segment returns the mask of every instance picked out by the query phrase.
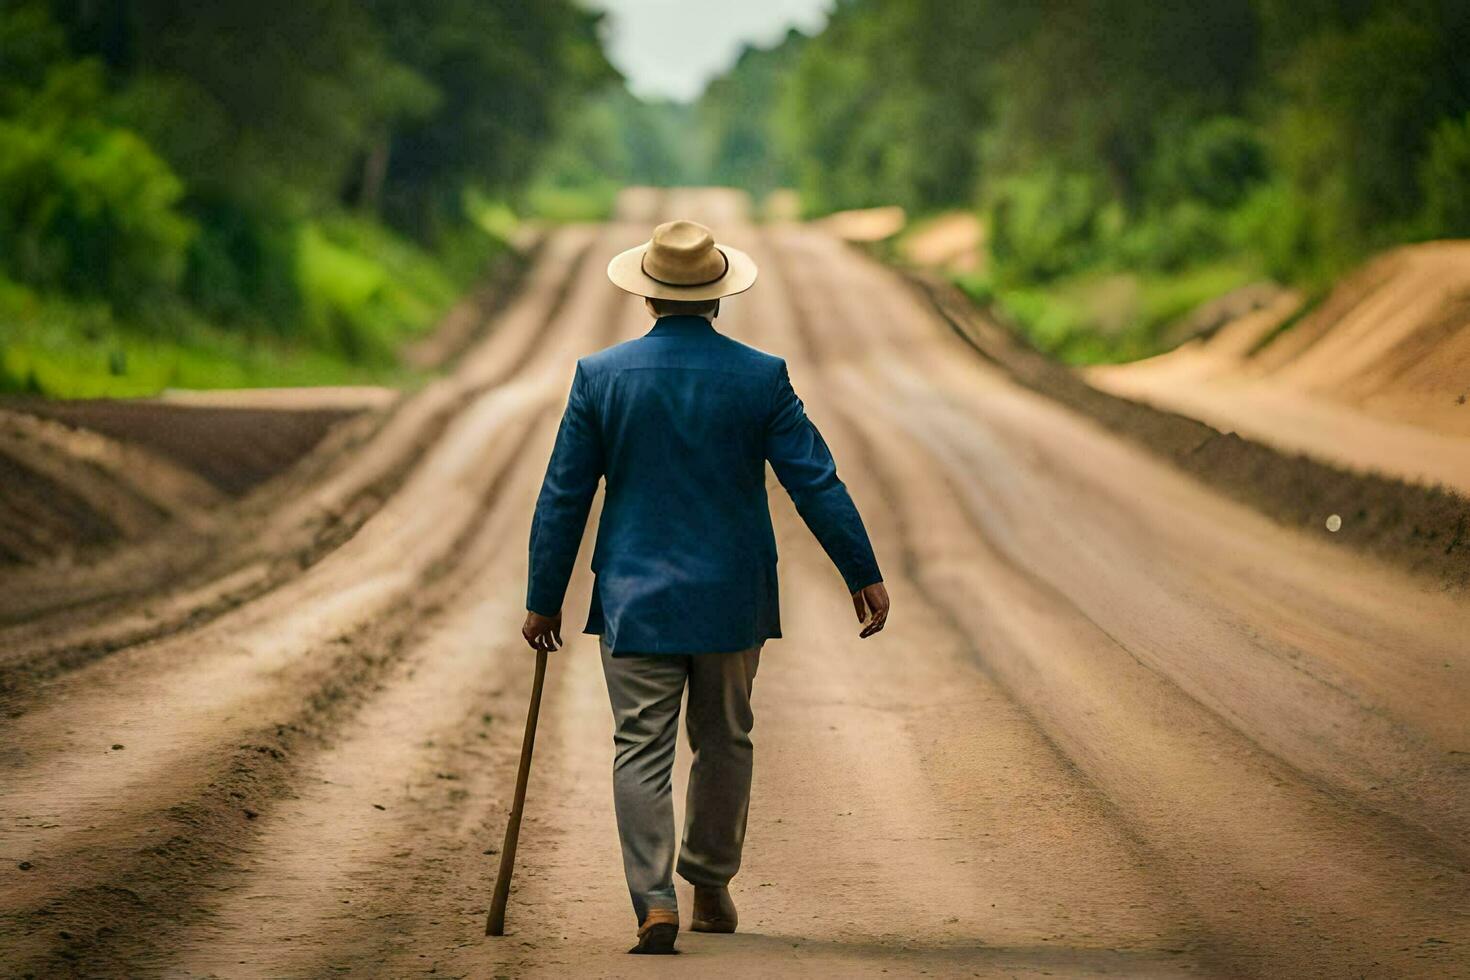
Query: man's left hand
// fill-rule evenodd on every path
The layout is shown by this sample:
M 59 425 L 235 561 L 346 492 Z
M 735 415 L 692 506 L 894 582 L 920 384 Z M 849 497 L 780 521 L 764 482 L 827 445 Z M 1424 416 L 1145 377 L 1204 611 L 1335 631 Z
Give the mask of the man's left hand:
M 851 594 L 858 621 L 866 624 L 860 632 L 860 638 L 867 638 L 883 630 L 890 610 L 890 601 L 884 583 L 880 581 Z
M 560 612 L 550 617 L 528 611 L 522 630 L 522 635 L 533 650 L 551 652 L 559 649 L 563 643 L 560 633 L 562 616 Z

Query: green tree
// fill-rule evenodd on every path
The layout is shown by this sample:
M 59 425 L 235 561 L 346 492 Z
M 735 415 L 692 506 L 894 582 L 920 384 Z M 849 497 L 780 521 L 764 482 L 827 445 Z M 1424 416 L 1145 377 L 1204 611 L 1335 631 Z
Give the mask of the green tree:
M 499 193 L 527 182 L 574 105 L 618 77 L 603 56 L 597 39 L 598 16 L 566 0 L 543 0 L 532 5 L 511 0 L 444 0 L 433 5 L 411 0 L 369 0 L 365 5 L 383 29 L 393 57 L 429 81 L 442 97 L 434 113 L 389 127 L 383 198 L 386 216 L 395 224 L 428 239 L 458 212 L 460 191 L 467 182 Z
M 116 314 L 134 330 L 140 320 L 191 329 L 204 319 L 242 331 L 270 330 L 356 357 L 386 359 L 403 324 L 423 322 L 492 246 L 464 202 L 512 196 L 527 180 L 582 96 L 616 78 L 597 44 L 597 19 L 572 0 L 448 0 L 430 5 L 399 0 L 11 0 L 0 7 L 0 283 L 15 279 L 44 293 L 30 309 L 62 309 L 57 296 L 84 296 L 103 321 Z M 381 233 L 380 217 L 418 238 L 418 247 Z M 413 285 L 394 278 L 412 268 Z
M 102 65 L 94 60 L 70 61 L 65 56 L 63 33 L 39 5 L 30 4 L 0 22 L 0 48 L 8 56 L 0 60 L 0 247 L 8 274 L 31 285 L 104 298 L 128 307 L 176 286 L 194 226 L 177 209 L 185 191 L 182 182 L 139 136 L 98 116 L 104 90 Z
M 1470 94 L 1457 79 L 1462 53 L 1452 37 L 1446 37 L 1435 23 L 1394 10 L 1371 17 L 1352 29 L 1330 28 L 1302 42 L 1285 65 L 1278 81 L 1282 96 L 1268 129 L 1273 153 L 1292 194 L 1292 209 L 1302 229 L 1298 237 L 1300 262 L 1310 264 L 1322 256 L 1327 270 L 1350 260 L 1367 249 L 1406 237 L 1423 206 L 1422 165 L 1439 121 L 1470 106 Z
M 1470 237 L 1470 112 L 1461 117 L 1444 119 L 1433 132 L 1421 174 L 1421 185 L 1425 201 L 1425 233 L 1432 237 Z
M 1255 62 L 1255 20 L 1247 0 L 1228 0 L 1207 5 L 1137 3 L 1133 0 L 1050 0 L 1036 25 L 1004 53 L 997 68 L 995 122 L 985 135 L 988 162 L 1000 174 L 1020 173 L 1046 159 L 1072 171 L 1095 171 L 1131 212 L 1144 207 L 1150 164 L 1164 132 L 1181 130 L 1181 121 L 1239 108 L 1248 89 Z
M 791 152 L 775 137 L 776 109 L 784 83 L 800 57 L 807 37 L 793 30 L 778 44 L 768 49 L 745 47 L 729 73 L 712 81 L 698 103 L 698 122 L 703 135 L 706 169 L 711 183 L 746 188 L 759 198 L 779 187 L 792 185 L 796 176 Z

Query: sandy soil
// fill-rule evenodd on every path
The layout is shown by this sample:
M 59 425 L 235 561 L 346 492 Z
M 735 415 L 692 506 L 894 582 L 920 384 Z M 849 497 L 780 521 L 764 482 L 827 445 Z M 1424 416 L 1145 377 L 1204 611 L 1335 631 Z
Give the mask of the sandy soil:
M 977 274 L 984 270 L 986 261 L 985 228 L 979 216 L 972 210 L 943 212 L 919 223 L 918 227 L 905 233 L 898 243 L 898 254 L 904 262 L 923 268 L 943 270 L 950 273 Z
M 903 230 L 907 221 L 906 211 L 897 205 L 835 212 L 819 219 L 816 223 L 822 230 L 844 240 L 856 243 L 874 243 L 890 238 Z
M 310 516 L 379 488 L 376 506 L 292 573 L 221 608 L 222 583 L 162 580 L 86 628 L 116 640 L 103 654 L 69 659 L 78 629 L 57 612 L 14 621 L 33 658 L 51 649 L 50 670 L 16 674 L 0 742 L 0 944 L 9 973 L 42 976 L 812 976 L 1443 977 L 1470 973 L 1470 650 L 1470 606 L 1405 575 L 1274 524 L 1012 381 L 977 357 L 900 279 L 815 229 L 749 226 L 733 193 L 629 192 L 614 224 L 554 232 L 518 294 L 458 365 L 258 518 L 256 551 L 294 547 Z M 743 917 L 736 937 L 682 936 L 683 956 L 653 962 L 623 955 L 635 928 L 620 873 L 610 794 L 610 720 L 593 641 L 578 635 L 552 662 L 506 938 L 481 936 L 520 736 L 531 661 L 518 636 L 530 512 L 576 356 L 647 329 L 641 306 L 604 283 L 606 258 L 675 213 L 709 221 L 763 264 L 761 284 L 722 312 L 721 329 L 783 355 L 870 525 L 897 609 L 882 637 L 860 643 L 840 581 L 773 482 L 788 638 L 770 644 L 755 687 L 757 764 L 746 865 L 732 887 Z M 138 638 L 115 623 L 158 606 L 174 627 Z M 574 628 L 585 608 L 589 576 L 579 568 L 567 609 Z
M 342 389 L 329 389 L 315 405 L 313 399 L 283 392 L 215 393 L 209 398 L 115 401 L 111 400 L 20 402 L 16 410 L 60 423 L 85 435 L 95 434 L 150 452 L 177 468 L 189 469 L 225 493 L 238 496 L 271 479 L 310 451 L 334 425 L 366 409 L 386 407 L 381 388 L 374 394 L 364 394 L 356 405 L 327 400 L 333 395 L 343 398 Z M 147 471 L 138 478 L 151 480 L 155 472 L 141 463 L 130 468 Z
M 1362 471 L 1374 471 L 1470 494 L 1470 242 L 1432 242 L 1387 252 L 1344 280 L 1321 304 L 1284 332 L 1273 331 L 1295 311 L 1300 299 L 1289 296 L 1234 321 L 1210 338 L 1143 362 L 1092 369 L 1088 379 L 1108 390 L 1190 415 L 1220 428 Z
M 365 412 L 380 411 L 398 396 L 394 392 L 332 389 L 320 395 L 304 396 L 284 391 L 220 392 L 151 400 L 54 402 L 28 398 L 0 400 L 0 464 L 6 492 L 0 496 L 0 566 L 92 566 L 107 552 L 152 541 L 168 530 L 182 530 L 197 543 L 210 538 L 230 506 L 297 467 L 343 422 Z M 75 596 L 75 582 L 68 580 L 60 588 Z M 0 597 L 0 622 L 9 602 Z
M 252 408 L 297 412 L 305 410 L 334 410 L 350 412 L 388 408 L 400 395 L 393 387 L 369 386 L 322 386 L 303 388 L 195 389 L 166 389 L 157 400 L 171 404 L 195 407 Z M 461 307 L 456 307 L 455 313 L 462 316 Z

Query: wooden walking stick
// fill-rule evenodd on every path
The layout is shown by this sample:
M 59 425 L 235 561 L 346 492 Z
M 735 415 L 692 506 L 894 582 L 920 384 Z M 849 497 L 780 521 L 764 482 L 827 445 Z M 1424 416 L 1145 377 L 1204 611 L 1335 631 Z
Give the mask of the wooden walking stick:
M 486 925 L 486 936 L 504 936 L 504 922 L 531 762 L 548 655 L 546 650 L 537 650 L 535 672 L 530 699 L 513 801 L 500 858 L 499 869 Z

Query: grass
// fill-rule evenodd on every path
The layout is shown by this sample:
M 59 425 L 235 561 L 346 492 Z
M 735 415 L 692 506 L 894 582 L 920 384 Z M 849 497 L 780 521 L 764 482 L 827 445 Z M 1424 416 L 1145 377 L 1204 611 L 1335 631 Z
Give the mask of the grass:
M 1175 272 L 1084 271 L 1041 286 L 1004 286 L 983 277 L 957 277 L 957 284 L 978 302 L 994 306 L 1012 321 L 1035 347 L 1070 364 L 1116 363 L 1150 356 L 1165 351 L 1167 327 L 1204 303 L 1263 277 L 1258 261 L 1244 256 L 1202 263 Z
M 211 389 L 326 384 L 415 384 L 420 378 L 395 362 L 384 364 L 359 364 L 339 354 L 268 336 L 254 336 L 215 328 L 201 322 L 179 324 L 167 337 L 153 336 L 135 325 L 121 324 L 100 311 L 80 309 L 52 301 L 23 319 L 11 319 L 9 308 L 0 312 L 6 323 L 0 346 L 0 392 L 37 394 L 59 398 L 132 397 L 154 395 L 167 388 Z
M 568 187 L 539 182 L 527 189 L 525 204 L 530 213 L 542 219 L 553 222 L 598 222 L 607 220 L 611 215 L 620 184 L 615 181 L 600 181 L 586 186 Z
M 298 245 L 298 278 L 304 302 L 304 338 L 316 349 L 338 352 L 354 363 L 391 364 L 401 343 L 424 331 L 452 303 L 464 286 L 433 256 L 360 219 L 340 217 L 328 223 L 310 223 L 301 227 Z
M 436 255 L 363 218 L 344 213 L 301 224 L 297 230 L 296 277 L 303 303 L 298 321 L 287 326 L 265 323 L 221 325 L 208 322 L 176 298 L 162 298 L 147 315 L 120 316 L 101 303 L 44 295 L 0 277 L 0 393 L 28 393 L 60 398 L 132 397 L 153 395 L 167 388 L 218 388 L 361 384 L 413 385 L 422 378 L 399 361 L 398 350 L 433 326 L 496 255 L 508 247 L 494 231 L 510 231 L 504 210 L 480 201 L 474 224 Z

